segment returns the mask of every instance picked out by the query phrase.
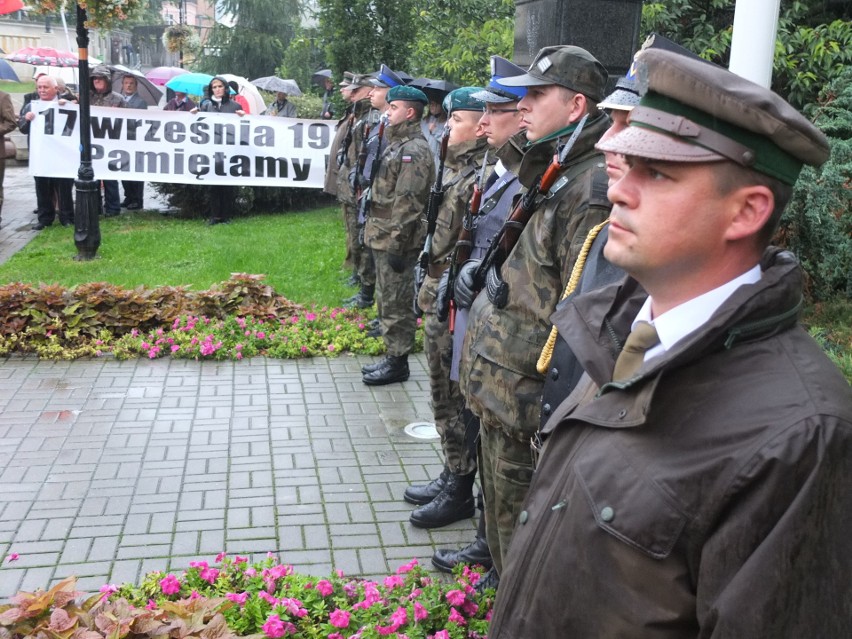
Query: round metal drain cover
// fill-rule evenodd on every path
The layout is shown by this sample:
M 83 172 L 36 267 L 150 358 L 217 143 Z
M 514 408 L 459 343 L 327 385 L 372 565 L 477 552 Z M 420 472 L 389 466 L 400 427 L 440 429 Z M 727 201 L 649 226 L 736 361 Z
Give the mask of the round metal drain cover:
M 405 426 L 404 432 L 413 438 L 423 440 L 440 439 L 440 436 L 437 431 L 434 423 L 424 422 L 414 422 Z

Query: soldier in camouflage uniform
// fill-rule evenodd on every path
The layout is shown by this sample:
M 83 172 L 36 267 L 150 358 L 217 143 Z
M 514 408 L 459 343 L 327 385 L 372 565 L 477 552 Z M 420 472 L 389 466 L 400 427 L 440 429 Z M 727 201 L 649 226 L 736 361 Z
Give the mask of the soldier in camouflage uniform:
M 416 320 L 413 309 L 414 265 L 424 238 L 424 230 L 421 217 L 435 171 L 433 157 L 418 125 L 428 98 L 416 88 L 399 85 L 388 90 L 386 99 L 389 104 L 384 140 L 388 143 L 379 159 L 379 166 L 372 184 L 372 200 L 365 226 L 365 243 L 372 251 L 376 268 L 377 304 L 382 333 L 388 356 L 372 367 L 367 367 L 362 379 L 366 385 L 381 385 L 408 380 L 408 355 L 414 347 Z
M 476 179 L 480 172 L 487 141 L 477 135 L 478 124 L 485 104 L 471 95 L 483 89 L 476 87 L 463 87 L 448 94 L 443 104 L 448 114 L 449 135 L 443 178 L 444 197 L 440 206 L 432 241 L 428 268 L 417 302 L 423 312 L 424 344 L 429 370 L 432 407 L 436 427 L 440 435 L 445 464 L 444 483 L 438 495 L 432 495 L 421 486 L 412 486 L 405 492 L 404 499 L 419 506 L 410 516 L 411 524 L 423 528 L 439 527 L 473 516 L 475 509 L 472 489 L 476 470 L 476 464 L 466 437 L 466 422 L 463 416 L 464 402 L 457 382 L 450 379 L 452 355 L 452 339 L 447 320 L 439 321 L 436 312 L 436 298 L 440 279 L 449 266 Z
M 366 222 L 366 212 L 369 207 L 364 197 L 371 182 L 374 162 L 387 145 L 383 135 L 380 139 L 379 116 L 387 111 L 388 104 L 385 98 L 387 92 L 391 87 L 403 85 L 403 80 L 383 63 L 378 71 L 368 76 L 363 76 L 362 80 L 369 82 L 371 86 L 368 96 L 371 109 L 365 113 L 366 121 L 363 126 L 369 125 L 369 133 L 366 144 L 357 146 L 356 159 L 349 171 L 350 185 L 353 196 L 361 198 L 355 202 L 358 243 L 363 252 L 360 292 L 343 303 L 345 307 L 368 308 L 374 304 L 375 281 L 375 264 L 371 253 L 363 242 L 363 229 Z M 368 334 L 373 337 L 381 336 L 377 325 Z M 360 154 L 365 151 L 363 162 Z
M 486 90 L 472 96 L 487 103 L 480 121 L 482 134 L 493 150 L 499 149 L 521 130 L 522 115 L 518 109 L 518 103 L 526 94 L 525 87 L 508 87 L 501 84 L 503 78 L 524 74 L 526 70 L 499 56 L 491 56 L 491 79 Z M 478 215 L 473 219 L 471 260 L 481 259 L 487 251 L 490 243 L 501 227 L 511 209 L 511 203 L 521 187 L 517 177 L 498 160 L 488 171 Z M 478 529 L 474 540 L 462 549 L 439 548 L 433 555 L 432 564 L 443 572 L 452 572 L 457 564 L 482 565 L 488 569 L 492 568 L 492 561 L 486 538 L 484 514 L 479 520 Z M 470 300 L 463 305 L 456 299 L 457 310 L 453 338 L 453 357 L 450 378 L 459 381 L 459 363 L 462 353 Z M 464 412 L 469 436 L 474 435 L 478 441 L 479 420 L 466 408 Z M 436 494 L 442 486 L 443 476 L 419 488 L 422 494 Z M 482 580 L 483 587 L 489 587 L 489 580 Z M 479 508 L 482 509 L 481 491 Z M 447 285 L 442 279 L 441 286 Z
M 372 256 L 367 248 L 361 243 L 355 194 L 350 186 L 349 175 L 351 171 L 357 164 L 365 133 L 369 127 L 371 111 L 369 96 L 372 86 L 368 77 L 361 75 L 354 75 L 348 87 L 352 110 L 342 126 L 344 130 L 343 140 L 334 161 L 339 164 L 336 189 L 338 199 L 341 203 L 346 230 L 347 251 L 353 265 L 357 281 L 362 286 L 359 295 L 364 299 L 356 301 L 355 306 L 368 306 L 372 303 L 375 284 L 375 273 Z
M 346 71 L 339 90 L 344 101 L 347 105 L 343 115 L 335 126 L 335 134 L 329 149 L 329 153 L 324 180 L 323 191 L 328 194 L 336 197 L 339 171 L 338 160 L 338 154 L 349 128 L 348 124 L 349 118 L 353 110 L 350 97 L 351 92 L 349 88 L 353 75 L 350 71 Z M 342 267 L 346 269 L 352 269 L 352 275 L 347 283 L 354 286 L 358 282 L 353 280 L 357 277 L 347 239 L 347 252 Z
M 590 116 L 568 155 L 568 166 L 532 218 L 498 273 L 508 285 L 508 300 L 499 309 L 486 293 L 478 296 L 471 309 L 462 364 L 461 383 L 468 405 L 481 421 L 480 470 L 485 499 L 486 534 L 498 576 L 533 472 L 529 440 L 538 428 L 543 377 L 535 367 L 551 327 L 549 318 L 564 289 L 588 230 L 607 218 L 610 205 L 606 197 L 607 179 L 603 157 L 593 147 L 609 125 L 609 118 L 595 106 L 604 96 L 606 69 L 586 50 L 571 45 L 542 48 L 526 74 L 501 81 L 508 86 L 528 86 L 528 94 L 518 103 L 527 129 L 527 145 L 509 143 L 500 149 L 499 156 L 528 189 L 550 164 L 559 143 L 572 134 L 583 115 Z M 468 264 L 458 273 L 455 295 L 463 297 L 480 284 L 472 280 L 475 264 Z

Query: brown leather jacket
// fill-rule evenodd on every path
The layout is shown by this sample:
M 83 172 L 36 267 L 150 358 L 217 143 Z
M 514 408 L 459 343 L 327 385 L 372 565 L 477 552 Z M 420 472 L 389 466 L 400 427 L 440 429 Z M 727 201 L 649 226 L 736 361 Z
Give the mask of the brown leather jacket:
M 545 426 L 548 437 L 515 533 L 498 594 L 489 638 L 698 638 L 765 639 L 848 636 L 852 617 L 852 556 L 847 538 L 852 527 L 852 389 L 796 319 L 801 297 L 801 270 L 791 254 L 770 248 L 764 257 L 761 281 L 738 289 L 706 324 L 661 357 L 650 360 L 632 381 L 609 384 L 617 348 L 612 338 L 622 342 L 645 295 L 631 279 L 579 297 L 553 317 L 588 373 Z

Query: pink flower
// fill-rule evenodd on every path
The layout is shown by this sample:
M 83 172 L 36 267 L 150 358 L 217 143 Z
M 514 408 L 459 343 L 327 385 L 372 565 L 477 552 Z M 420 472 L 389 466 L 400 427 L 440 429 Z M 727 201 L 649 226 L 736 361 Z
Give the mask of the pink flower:
M 463 604 L 465 600 L 465 595 L 462 591 L 458 590 L 452 590 L 446 593 L 446 598 L 451 606 L 459 606 Z
M 254 577 L 257 573 L 256 569 L 252 568 L 247 568 L 244 572 L 247 576 L 252 577 Z
M 240 604 L 241 606 L 244 605 L 248 597 L 248 592 L 244 592 L 240 593 L 227 593 L 226 596 L 227 599 L 236 603 Z
M 384 578 L 384 586 L 389 589 L 392 589 L 396 587 L 403 586 L 404 582 L 403 578 L 398 575 L 394 575 Z
M 243 358 L 243 356 L 241 352 L 237 352 L 236 356 L 234 357 L 238 360 L 244 359 Z
M 415 621 L 420 621 L 424 620 L 428 618 L 429 614 L 427 610 L 423 605 L 418 602 L 414 602 L 414 617 Z
M 156 603 L 153 599 L 149 599 L 147 605 L 144 607 L 148 610 L 154 610 L 158 607 Z
M 462 611 L 469 617 L 471 617 L 477 613 L 479 606 L 475 602 L 470 600 L 466 600 L 462 606 Z
M 350 623 L 350 613 L 347 611 L 336 609 L 329 615 L 329 621 L 331 625 L 337 628 L 347 628 Z
M 397 569 L 396 574 L 404 574 L 410 572 L 415 566 L 419 565 L 419 561 L 415 558 L 408 563 L 401 566 Z
M 171 348 L 171 352 L 173 353 L 178 351 L 179 349 L 180 351 L 180 346 L 178 345 L 172 345 Z
M 455 623 L 459 625 L 465 625 L 466 623 L 465 619 L 454 607 L 450 609 L 450 613 L 448 617 L 448 620 Z
M 220 563 L 225 559 L 226 555 L 225 551 L 218 553 L 215 559 L 216 563 Z
M 278 600 L 276 598 L 265 591 L 261 591 L 257 594 L 259 598 L 263 599 L 273 606 L 277 604 Z
M 20 557 L 19 553 L 15 552 L 11 553 L 7 556 L 7 562 L 12 562 L 17 561 Z
M 163 594 L 168 595 L 176 594 L 180 591 L 181 585 L 178 579 L 172 574 L 168 574 L 165 578 L 161 579 L 159 583 Z
M 442 630 L 430 636 L 430 639 L 451 639 L 449 634 L 447 630 Z
M 305 315 L 305 319 L 308 321 L 312 321 L 316 320 L 316 316 L 317 317 L 315 313 L 308 313 Z
M 343 636 L 339 633 L 332 633 L 328 635 L 328 639 L 343 639 Z
M 283 636 L 285 633 L 285 625 L 277 614 L 274 614 L 269 616 L 266 622 L 262 627 L 263 632 L 269 637 L 276 639 Z
M 208 567 L 208 563 L 205 561 L 192 561 L 188 563 L 190 567 L 197 568 L 205 569 Z
M 316 588 L 320 595 L 324 597 L 328 596 L 333 593 L 334 588 L 332 584 L 328 580 L 322 579 L 316 584 Z
M 242 556 L 237 555 L 235 558 L 234 563 L 235 564 L 247 563 L 248 561 L 248 557 Z
M 300 350 L 301 350 L 302 354 L 303 353 L 307 352 L 308 349 L 307 346 L 302 345 Z
M 344 572 L 342 569 L 338 569 L 334 572 L 336 572 L 336 574 L 339 578 L 343 578 L 344 576 Z
M 257 334 L 256 333 L 258 339 L 265 339 L 266 335 L 265 332 L 261 331 L 258 331 Z
M 333 344 L 329 344 L 328 347 L 328 351 L 332 352 L 335 350 L 335 346 Z
M 404 625 L 408 620 L 407 612 L 405 607 L 400 606 L 391 616 L 392 623 L 398 627 Z

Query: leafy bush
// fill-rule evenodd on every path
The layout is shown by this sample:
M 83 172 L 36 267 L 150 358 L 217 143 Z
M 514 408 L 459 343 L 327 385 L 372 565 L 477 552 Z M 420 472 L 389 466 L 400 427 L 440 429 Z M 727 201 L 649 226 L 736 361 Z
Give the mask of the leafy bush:
M 383 340 L 366 336 L 367 325 L 375 313 L 327 307 L 307 309 L 284 298 L 263 282 L 263 275 L 233 274 L 229 280 L 206 291 L 194 292 L 181 287 L 167 287 L 127 289 L 106 283 L 83 284 L 71 289 L 56 285 L 33 286 L 18 282 L 0 287 L 0 356 L 15 352 L 36 354 L 44 358 L 67 359 L 111 353 L 120 358 L 143 356 L 152 359 L 168 355 L 179 358 L 204 359 L 241 359 L 257 355 L 287 359 L 317 356 L 335 356 L 344 352 L 374 355 L 384 352 Z M 417 331 L 415 349 L 422 350 L 422 331 Z
M 809 277 L 808 292 L 811 299 L 826 300 L 836 295 L 852 296 L 852 67 L 824 89 L 820 103 L 809 108 L 807 113 L 828 137 L 831 145 L 831 158 L 819 169 L 806 167 L 800 176 L 792 199 L 783 217 L 779 236 L 780 242 L 796 253 Z
M 239 188 L 234 213 L 237 217 L 259 212 L 273 212 L 299 210 L 304 210 L 321 206 L 329 202 L 329 197 L 317 189 L 289 187 L 259 187 L 245 186 Z M 178 217 L 189 219 L 209 217 L 208 195 L 210 189 L 204 186 L 172 183 L 154 183 L 153 187 L 159 193 L 165 196 L 170 207 L 177 210 Z
M 374 639 L 387 635 L 436 639 L 485 639 L 495 591 L 477 592 L 474 588 L 482 573 L 467 567 L 457 570 L 454 581 L 444 582 L 433 578 L 414 559 L 380 582 L 346 578 L 341 571 L 325 580 L 297 574 L 270 555 L 265 561 L 249 566 L 247 558 L 237 556 L 232 561 L 222 553 L 216 558 L 217 568 L 204 561 L 190 562 L 190 568 L 179 577 L 173 574 L 149 573 L 139 585 L 104 585 L 99 593 L 77 603 L 83 593 L 75 592 L 75 578 L 66 578 L 46 592 L 20 593 L 12 598 L 12 604 L 0 606 L 0 639 L 121 639 L 127 637 L 138 639 L 201 637 L 207 639 L 303 637 L 337 639 L 351 638 Z

